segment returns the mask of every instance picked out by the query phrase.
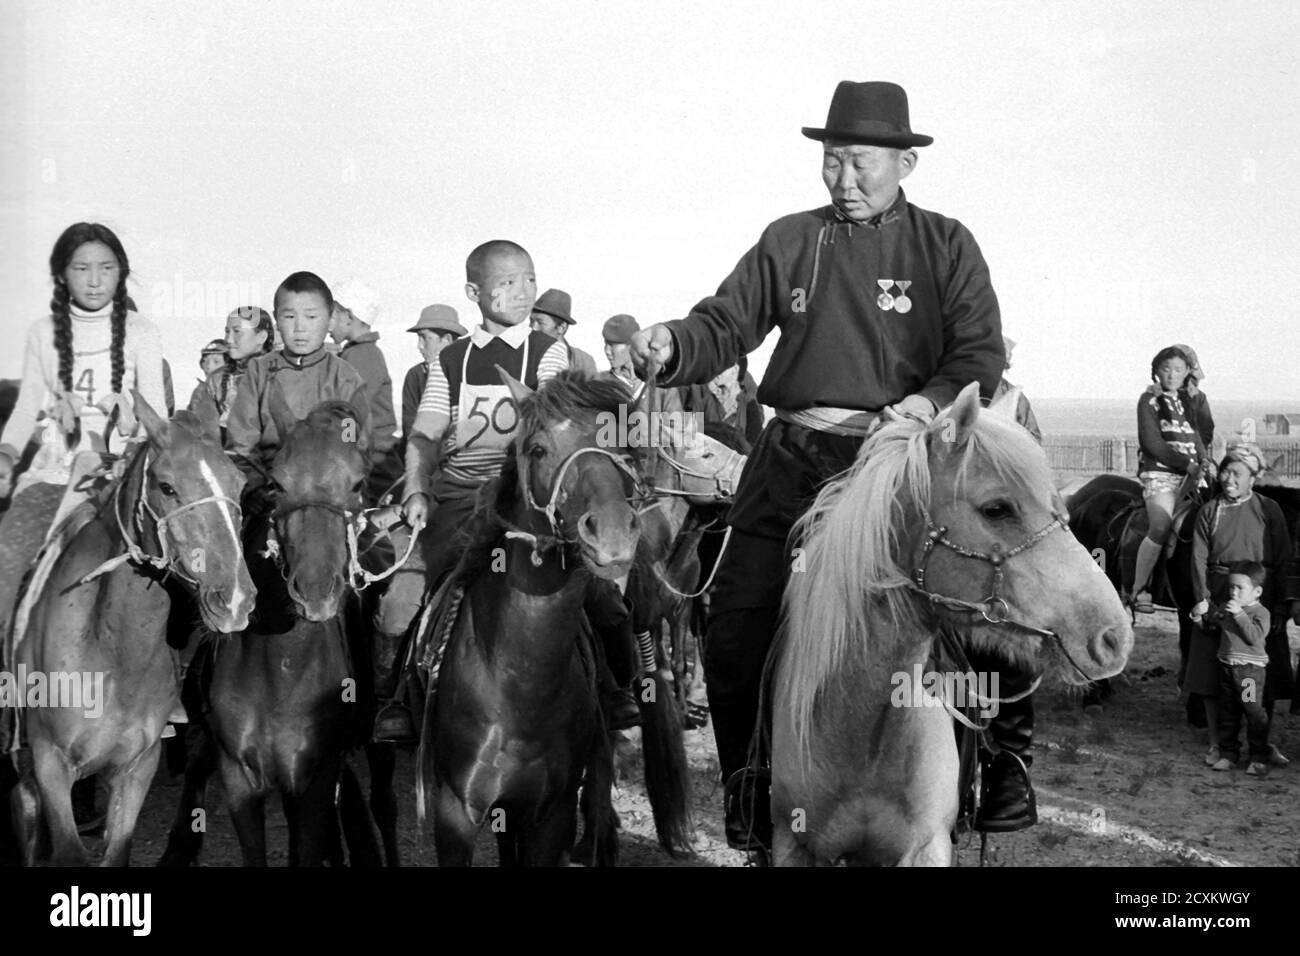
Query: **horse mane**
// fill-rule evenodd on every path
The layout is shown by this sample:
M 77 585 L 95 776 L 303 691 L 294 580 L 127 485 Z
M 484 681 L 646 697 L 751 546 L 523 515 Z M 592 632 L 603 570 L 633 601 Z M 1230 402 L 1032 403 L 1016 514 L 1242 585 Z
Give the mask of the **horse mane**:
M 911 589 L 920 524 L 932 505 L 928 426 L 909 420 L 887 424 L 864 443 L 853 465 L 823 487 L 812 506 L 794 527 L 798 545 L 782 608 L 782 690 L 800 746 L 807 753 L 819 696 L 828 682 L 845 673 L 861 674 L 872 665 L 887 667 L 920 632 L 933 632 L 928 603 Z M 1052 486 L 1046 458 L 1019 425 L 994 414 L 979 414 L 956 463 L 955 492 L 960 490 L 975 463 L 1009 484 L 1028 487 Z

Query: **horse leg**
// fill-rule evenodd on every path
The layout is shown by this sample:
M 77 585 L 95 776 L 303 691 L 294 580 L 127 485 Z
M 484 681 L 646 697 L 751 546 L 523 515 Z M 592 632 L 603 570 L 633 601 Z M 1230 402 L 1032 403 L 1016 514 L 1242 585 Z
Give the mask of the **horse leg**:
M 816 855 L 804 845 L 800 843 L 789 826 L 774 826 L 772 853 L 773 865 L 777 867 L 813 867 L 818 865 Z
M 519 862 L 526 867 L 546 867 L 567 866 L 569 862 L 569 851 L 576 837 L 577 793 L 575 788 L 554 803 L 549 810 L 518 843 Z
M 371 816 L 355 772 L 349 760 L 345 758 L 341 766 L 341 776 L 339 784 L 338 814 L 348 849 L 349 865 L 356 867 L 375 867 L 383 865 L 378 843 L 371 822 Z
M 76 771 L 57 749 L 45 743 L 36 743 L 32 747 L 35 777 L 52 843 L 51 862 L 59 866 L 87 866 L 87 853 L 78 833 L 71 801 L 71 789 L 77 778 Z
M 342 772 L 342 759 L 329 759 L 314 770 L 310 780 L 301 792 L 284 794 L 283 799 L 290 837 L 289 865 L 296 867 L 321 867 L 328 861 L 333 865 L 341 865 L 342 852 L 335 801 L 335 790 Z
M 449 786 L 440 783 L 436 799 L 435 820 L 435 844 L 439 867 L 460 866 L 472 866 L 473 856 L 479 828 L 470 820 L 463 804 Z
M 393 784 L 396 759 L 396 748 L 392 745 L 370 743 L 365 748 L 370 774 L 370 794 L 369 805 L 371 814 L 380 832 L 384 850 L 385 864 L 390 867 L 401 866 L 397 837 L 398 807 Z
M 138 814 L 151 785 L 162 753 L 160 739 L 138 756 L 126 767 L 118 769 L 110 783 L 110 794 L 105 826 L 106 847 L 101 867 L 129 866 L 131 843 Z
M 203 836 L 206 831 L 206 793 L 209 780 L 216 767 L 216 750 L 206 730 L 199 730 L 199 743 L 190 754 L 185 772 L 182 793 L 164 853 L 156 865 L 162 867 L 186 867 L 196 862 L 202 847 Z
M 255 792 L 236 767 L 232 770 L 223 766 L 222 773 L 230 815 L 240 843 L 244 866 L 263 867 L 267 866 L 265 828 L 265 794 Z
M 935 832 L 929 840 L 913 849 L 898 861 L 898 866 L 929 867 L 951 867 L 954 861 L 953 845 L 950 832 Z

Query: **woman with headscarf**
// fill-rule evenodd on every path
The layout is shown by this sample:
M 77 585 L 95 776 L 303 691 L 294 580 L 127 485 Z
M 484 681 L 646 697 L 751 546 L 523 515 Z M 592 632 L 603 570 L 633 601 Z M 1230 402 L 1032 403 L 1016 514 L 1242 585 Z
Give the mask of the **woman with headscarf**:
M 1219 467 L 1219 494 L 1200 508 L 1196 517 L 1192 553 L 1192 588 L 1196 602 L 1189 614 L 1196 625 L 1190 643 L 1183 682 L 1183 693 L 1203 695 L 1208 720 L 1210 747 L 1205 763 L 1213 767 L 1220 759 L 1217 731 L 1218 702 L 1217 663 L 1220 639 L 1218 627 L 1205 619 L 1211 605 L 1222 606 L 1229 567 L 1242 562 L 1259 562 L 1267 571 L 1260 602 L 1272 614 L 1272 624 L 1265 643 L 1269 660 L 1263 692 L 1264 705 L 1271 717 L 1274 700 L 1292 698 L 1293 684 L 1285 622 L 1300 613 L 1300 584 L 1297 580 L 1290 535 L 1282 508 L 1273 500 L 1253 492 L 1255 480 L 1264 467 L 1263 454 L 1257 445 L 1241 442 L 1229 448 Z M 1289 761 L 1271 744 L 1269 763 L 1283 766 Z

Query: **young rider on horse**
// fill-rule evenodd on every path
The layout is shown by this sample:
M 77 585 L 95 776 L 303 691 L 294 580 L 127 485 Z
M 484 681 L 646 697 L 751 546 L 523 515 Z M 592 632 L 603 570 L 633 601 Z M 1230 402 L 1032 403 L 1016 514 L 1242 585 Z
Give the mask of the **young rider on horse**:
M 250 360 L 229 411 L 227 426 L 228 452 L 249 478 L 245 493 L 247 514 L 266 511 L 265 472 L 282 441 L 269 407 L 270 390 L 273 385 L 281 391 L 290 410 L 301 420 L 321 401 L 336 399 L 352 403 L 358 414 L 358 441 L 369 426 L 369 404 L 365 381 L 349 363 L 323 348 L 330 325 L 334 298 L 324 281 L 311 272 L 296 272 L 285 279 L 277 289 L 274 298 L 275 317 L 284 347 Z
M 424 599 L 424 590 L 454 566 L 463 546 L 457 534 L 475 509 L 481 489 L 498 476 L 506 460 L 519 418 L 512 397 L 497 370 L 498 366 L 530 388 L 537 388 L 568 367 L 569 355 L 566 343 L 528 325 L 536 299 L 536 279 L 532 259 L 523 247 L 506 240 L 492 240 L 474 249 L 466 261 L 467 297 L 479 307 L 483 322 L 472 334 L 444 347 L 433 364 L 407 446 L 404 513 L 408 526 L 422 528 L 424 576 L 398 575 L 382 599 L 375 621 L 374 662 L 377 692 L 385 702 L 376 718 L 375 739 L 396 742 L 413 740 L 416 731 L 408 708 L 397 697 L 403 640 Z M 612 661 L 635 659 L 629 613 L 615 588 L 591 588 L 587 611 Z
M 722 773 L 728 782 L 726 833 L 731 845 L 748 850 L 770 840 L 767 773 L 743 774 L 759 708 L 761 673 L 777 625 L 784 583 L 794 561 L 786 536 L 825 480 L 852 464 L 867 432 L 883 418 L 915 417 L 927 421 L 972 380 L 990 397 L 1005 366 L 998 304 L 984 260 L 971 233 L 960 223 L 909 204 L 898 184 L 918 162 L 915 148 L 933 141 L 910 131 L 905 90 L 895 84 L 842 82 L 834 93 L 826 129 L 804 129 L 804 136 L 824 142 L 822 174 L 832 205 L 782 218 L 770 225 L 714 296 L 702 300 L 684 320 L 653 326 L 633 338 L 632 353 L 638 367 L 659 366 L 663 384 L 703 383 L 760 345 L 774 326 L 783 331 L 759 389 L 760 401 L 777 409 L 749 459 L 729 515 L 734 535 L 717 577 L 708 630 L 706 674 Z M 1001 705 L 990 732 L 1001 750 L 987 760 L 978 826 L 986 831 L 1021 829 L 1037 821 L 1026 772 L 1032 729 L 1031 697 Z M 1014 695 L 1024 680 L 1003 668 L 1001 686 Z M 751 830 L 745 825 L 743 807 L 753 799 L 759 807 Z
M 1131 602 L 1136 610 L 1149 614 L 1153 608 L 1149 582 L 1173 525 L 1178 493 L 1189 474 L 1212 475 L 1214 468 L 1200 430 L 1201 416 L 1191 408 L 1187 388 L 1191 365 L 1181 346 L 1171 346 L 1158 351 L 1151 363 L 1151 376 L 1155 384 L 1141 395 L 1137 407 L 1138 436 L 1140 449 L 1139 472 L 1148 519 L 1148 530 L 1138 549 Z
M 117 236 L 104 225 L 81 222 L 67 228 L 55 243 L 49 262 L 54 288 L 49 315 L 34 322 L 27 336 L 22 383 L 14 408 L 0 439 L 0 497 L 14 497 L 0 525 L 0 634 L 7 635 L 20 580 L 44 542 L 74 473 L 84 471 L 73 459 L 86 453 L 88 458 L 123 453 L 126 440 L 139 430 L 126 392 L 134 386 L 155 409 L 166 408 L 160 336 L 156 325 L 126 307 L 129 261 Z M 13 472 L 28 442 L 35 439 L 40 443 L 34 458 L 14 488 Z

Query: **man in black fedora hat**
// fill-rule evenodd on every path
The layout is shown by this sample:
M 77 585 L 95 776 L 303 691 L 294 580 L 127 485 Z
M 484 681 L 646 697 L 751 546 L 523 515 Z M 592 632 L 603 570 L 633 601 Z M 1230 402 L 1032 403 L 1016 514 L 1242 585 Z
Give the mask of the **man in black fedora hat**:
M 566 338 L 568 329 L 576 323 L 571 314 L 572 304 L 571 296 L 566 292 L 556 289 L 547 289 L 534 303 L 531 316 L 531 325 L 534 330 L 543 332 L 565 342 L 569 352 L 570 368 L 576 369 L 590 375 L 595 375 L 597 371 L 595 360 L 591 355 L 569 343 Z
M 911 130 L 906 92 L 893 82 L 845 82 L 837 86 L 824 128 L 803 128 L 803 135 L 822 143 L 822 177 L 832 203 L 772 222 L 714 295 L 699 302 L 685 319 L 654 325 L 632 337 L 632 354 L 639 369 L 654 362 L 664 385 L 703 383 L 758 347 L 775 327 L 782 331 L 758 391 L 758 401 L 777 410 L 752 451 L 728 518 L 733 538 L 716 577 L 705 654 L 710 704 L 726 795 L 726 832 L 730 845 L 747 850 L 770 845 L 766 754 L 751 766 L 747 751 L 759 708 L 762 667 L 775 632 L 789 563 L 788 535 L 824 481 L 852 464 L 867 432 L 883 418 L 914 417 L 928 421 L 973 380 L 987 399 L 998 385 L 1005 364 L 999 308 L 985 261 L 973 236 L 961 223 L 910 204 L 899 185 L 917 166 L 917 149 L 934 140 Z M 978 828 L 988 831 L 1018 830 L 1037 821 L 1026 771 L 1033 713 L 1028 700 L 1002 705 L 991 729 L 999 754 L 986 756 Z M 1026 678 L 972 657 L 972 667 L 1003 671 L 1000 684 L 1012 698 Z

